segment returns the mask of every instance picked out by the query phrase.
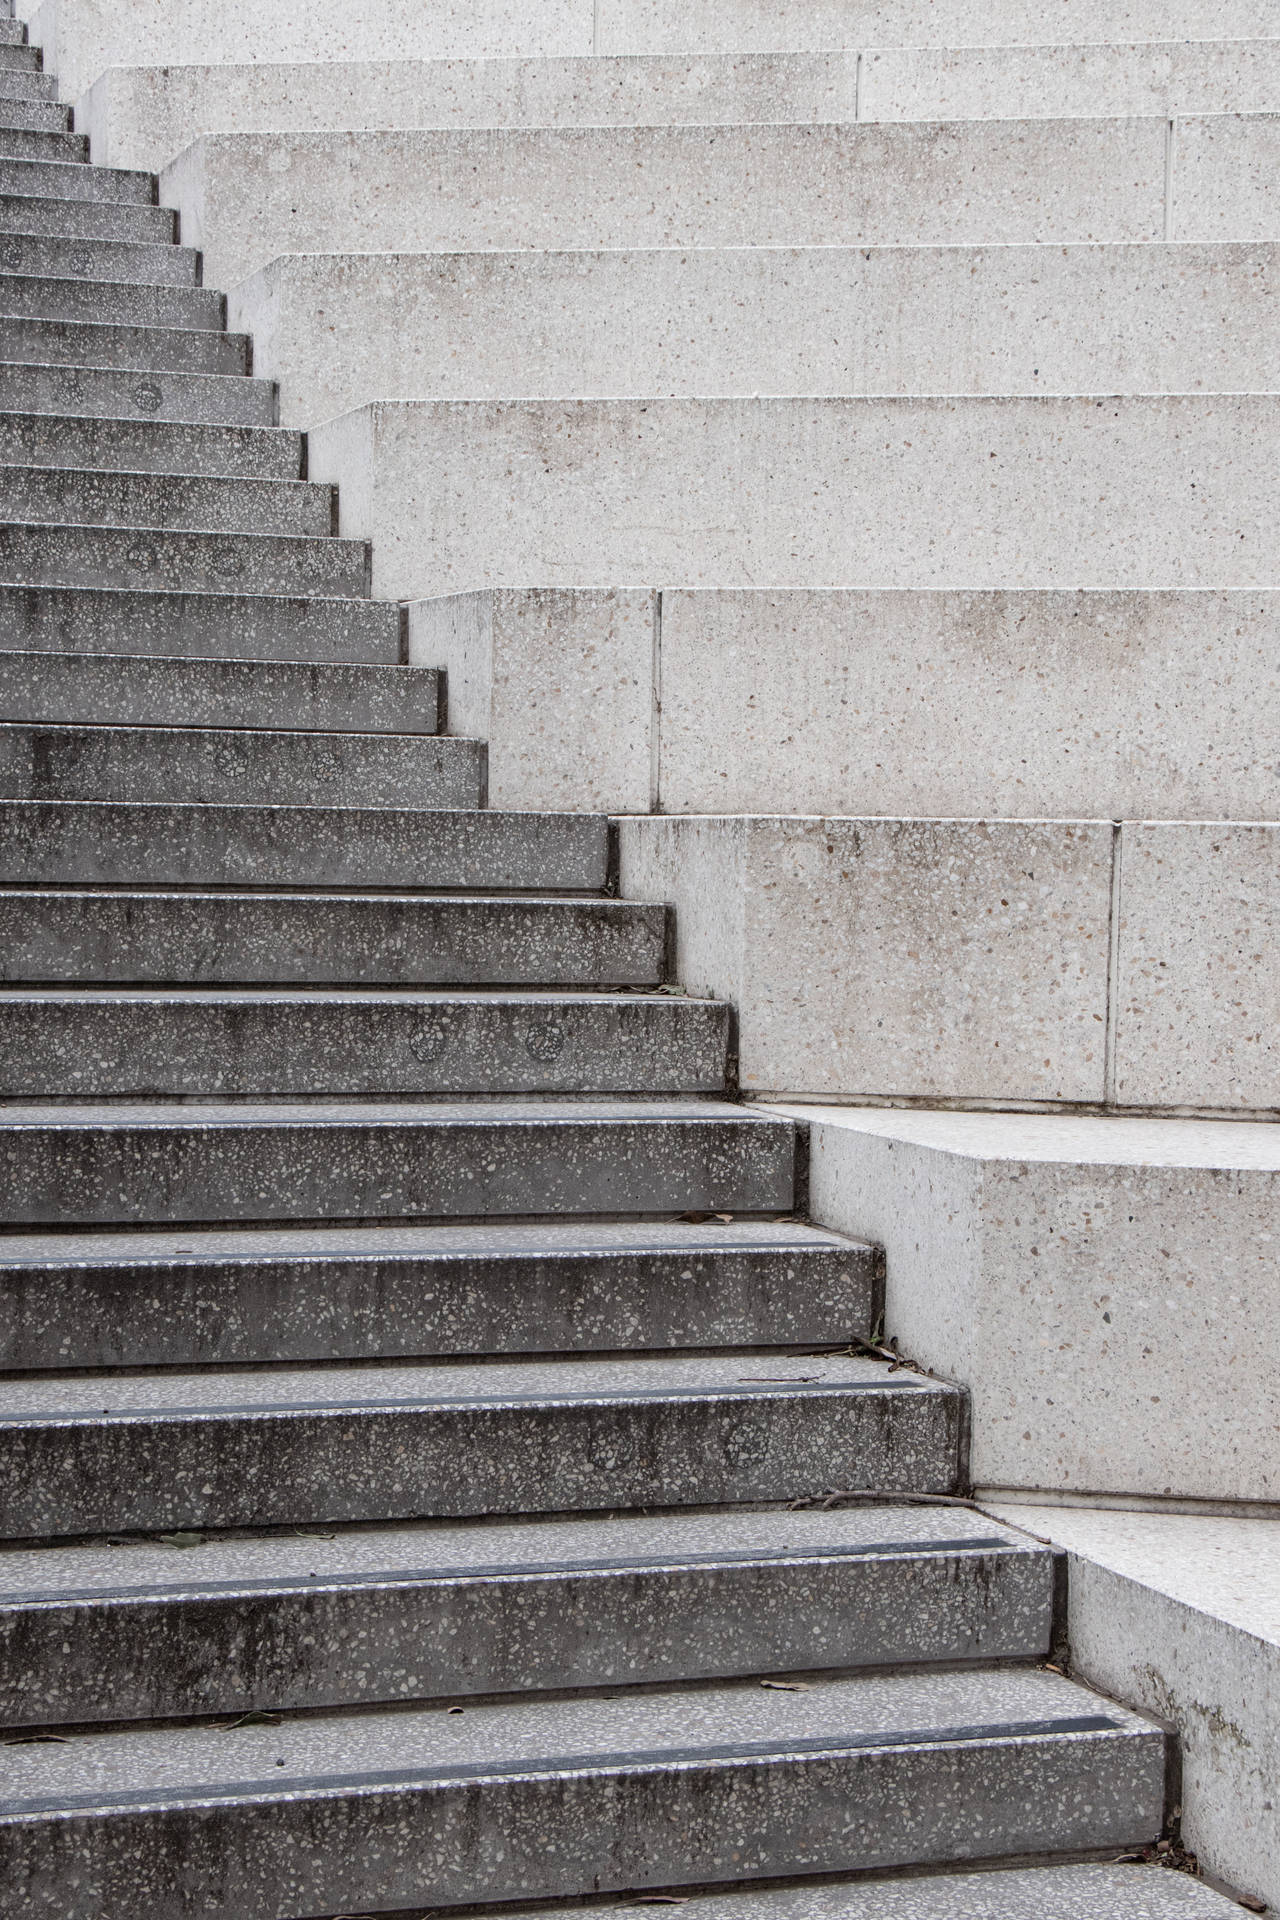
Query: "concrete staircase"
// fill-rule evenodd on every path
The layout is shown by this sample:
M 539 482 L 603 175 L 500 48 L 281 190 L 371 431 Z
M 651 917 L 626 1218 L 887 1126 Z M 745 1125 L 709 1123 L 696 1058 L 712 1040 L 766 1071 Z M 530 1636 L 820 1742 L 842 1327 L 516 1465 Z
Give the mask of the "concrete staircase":
M 19 25 L 0 22 L 0 1024 L 0 1318 L 6 1374 L 0 1418 L 2 1903 L 11 1920 L 281 1920 L 709 1888 L 706 1918 L 1057 1916 L 1194 1920 L 1230 1909 L 1192 1881 L 1103 1864 L 1015 1871 L 1016 1862 L 1141 1850 L 1165 1821 L 1165 1733 L 1044 1666 L 1061 1626 L 1054 1553 L 966 1505 L 966 1396 L 875 1348 L 883 1284 L 874 1248 L 809 1226 L 793 1122 L 735 1102 L 729 1010 L 670 979 L 668 910 L 618 899 L 605 817 L 486 810 L 484 746 L 445 734 L 442 675 L 403 664 L 399 608 L 371 600 L 369 549 L 337 535 L 333 489 L 308 482 L 305 436 L 276 426 L 276 402 L 145 174 L 93 167 Z M 992 1874 L 749 1891 L 749 1882 L 982 1865 Z

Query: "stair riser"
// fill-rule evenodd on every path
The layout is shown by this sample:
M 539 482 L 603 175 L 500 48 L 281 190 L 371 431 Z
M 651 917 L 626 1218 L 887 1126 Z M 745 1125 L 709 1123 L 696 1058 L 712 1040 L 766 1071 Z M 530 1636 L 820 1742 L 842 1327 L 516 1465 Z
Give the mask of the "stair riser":
M 0 693 L 0 719 L 57 725 L 203 726 L 260 729 L 290 727 L 313 731 L 433 736 L 439 731 L 443 676 L 428 668 L 327 667 L 214 660 L 200 661 L 11 652 L 5 660 Z M 253 483 L 237 483 L 250 493 Z
M 0 100 L 31 100 L 56 101 L 56 82 L 53 77 L 42 72 L 0 71 Z
M 9 319 L 3 326 L 5 360 L 41 365 L 65 364 L 78 367 L 113 368 L 132 371 L 237 376 L 247 374 L 249 366 L 248 340 L 244 335 L 226 335 L 208 330 L 152 329 L 95 324 L 84 325 L 47 319 Z
M 783 1501 L 812 1494 L 831 1484 L 894 1491 L 952 1491 L 956 1485 L 960 1395 L 885 1384 L 858 1391 L 760 1390 L 692 1397 L 509 1404 L 472 1401 L 424 1407 L 229 1412 L 0 1423 L 0 1532 L 10 1538 L 217 1527 L 326 1524 L 361 1521 Z
M 208 477 L 152 476 L 38 468 L 0 467 L 0 521 L 79 526 L 136 527 L 171 530 L 220 531 L 329 539 L 334 530 L 334 500 L 331 488 L 298 483 L 231 481 Z
M 418 813 L 331 809 L 154 807 L 18 802 L 0 804 L 0 884 L 114 884 L 427 889 L 465 891 L 474 889 L 597 892 L 607 883 L 607 823 L 588 815 L 442 814 L 425 823 Z
M 19 235 L 43 235 L 75 240 L 107 240 L 134 244 L 169 245 L 177 240 L 176 216 L 168 209 L 152 206 L 119 205 L 49 199 L 0 191 L 0 233 Z
M 223 296 L 207 289 L 119 284 L 46 275 L 0 275 L 0 313 L 9 316 L 87 324 L 218 331 L 225 322 Z
M 88 161 L 88 142 L 84 137 L 61 130 L 62 122 L 54 109 L 47 119 L 32 119 L 30 125 L 18 127 L 5 124 L 13 119 L 14 103 L 0 102 L 0 156 L 82 163 Z
M 586 1352 L 806 1344 L 870 1336 L 880 1306 L 875 1255 L 869 1250 L 778 1252 L 655 1253 L 643 1247 L 551 1256 L 481 1255 L 327 1257 L 194 1259 L 108 1267 L 8 1264 L 0 1238 L 0 1364 L 11 1369 L 240 1363 L 381 1358 L 485 1353 Z
M 0 71 L 39 71 L 41 66 L 41 50 L 10 37 L 7 30 L 0 42 Z
M 271 428 L 275 420 L 274 393 L 270 383 L 243 378 L 72 367 L 46 367 L 0 364 L 0 408 L 9 413 L 45 414 L 125 421 L 170 422 Z
M 480 1006 L 311 1005 L 160 1008 L 141 1005 L 16 1006 L 0 997 L 0 1098 L 303 1096 L 353 1096 L 512 1093 L 724 1093 L 728 1009 L 708 1004 L 623 1002 L 596 1006 Z
M 7 1126 L 0 1131 L 0 1223 L 22 1226 L 448 1218 L 510 1215 L 784 1211 L 795 1202 L 790 1130 L 749 1121 L 641 1120 L 507 1122 L 463 1125 L 447 1121 L 253 1123 L 205 1126 L 186 1122 L 177 1107 L 170 1125 Z
M 1019 1855 L 1130 1847 L 1151 1840 L 1163 1821 L 1162 1736 L 1116 1731 L 1059 1740 L 1048 1734 L 987 1747 L 978 1740 L 907 1748 L 873 1747 L 801 1757 L 628 1759 L 558 1775 L 546 1767 L 438 1783 L 370 1779 L 290 1797 L 287 1779 L 265 1785 L 263 1799 L 83 1812 L 57 1824 L 14 1816 L 3 1845 L 13 1920 L 67 1920 L 66 1887 L 92 1885 L 97 1913 L 127 1913 L 131 1920 L 185 1920 L 198 1902 L 248 1920 L 352 1910 L 419 1909 L 425 1890 L 433 1907 L 637 1888 Z
M 122 470 L 161 474 L 298 481 L 301 477 L 303 446 L 300 434 L 269 427 L 169 422 L 81 414 L 60 418 L 49 412 L 0 412 L 0 465 Z M 89 376 L 115 381 L 128 380 L 122 375 Z M 250 383 L 226 381 L 228 387 Z M 150 391 L 155 383 L 143 382 Z
M 367 1582 L 172 1598 L 111 1598 L 0 1609 L 0 1711 L 8 1725 L 42 1725 L 334 1706 L 884 1665 L 1044 1658 L 1052 1642 L 1052 1555 L 978 1550 L 764 1560 L 753 1564 L 638 1568 Z
M 368 553 L 362 542 L 311 540 L 122 528 L 0 525 L 0 576 L 10 583 L 97 586 L 133 590 L 343 594 L 360 597 L 368 592 Z
M 66 166 L 41 162 L 6 161 L 0 158 L 0 197 L 39 198 L 65 205 L 71 203 L 156 209 L 156 187 L 154 177 L 146 173 L 96 166 L 75 166 L 69 170 Z
M 0 893 L 0 976 L 10 981 L 222 984 L 227 983 L 393 986 L 656 986 L 663 978 L 666 911 L 660 906 L 596 902 L 439 901 L 419 898 L 45 893 Z
M 114 651 L 130 655 L 213 660 L 243 667 L 249 662 L 395 665 L 400 655 L 399 609 L 393 604 L 368 601 L 198 594 L 131 593 L 110 590 L 0 587 L 0 650 L 57 651 L 80 657 Z
M 196 251 L 173 245 L 134 245 L 84 239 L 74 240 L 47 235 L 0 233 L 0 267 L 4 272 L 61 277 L 76 276 L 113 282 L 152 284 L 194 288 L 198 282 L 199 255 Z

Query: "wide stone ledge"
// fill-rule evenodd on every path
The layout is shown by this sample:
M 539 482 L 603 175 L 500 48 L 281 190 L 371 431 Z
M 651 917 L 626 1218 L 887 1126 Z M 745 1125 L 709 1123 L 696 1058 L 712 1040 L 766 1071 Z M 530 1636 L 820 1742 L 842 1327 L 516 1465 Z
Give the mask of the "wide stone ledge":
M 489 741 L 490 797 L 495 806 L 632 812 L 1054 817 L 1265 819 L 1278 812 L 1271 746 L 1280 731 L 1280 596 L 1256 593 L 861 592 L 505 589 L 418 601 L 408 609 L 411 658 L 448 671 L 451 730 Z
M 1280 1427 L 1272 1391 L 1280 1356 L 1276 1225 L 1280 1215 L 1280 1126 L 1167 1119 L 855 1109 L 783 1104 L 778 1111 L 810 1123 L 812 1216 L 826 1225 L 883 1243 L 887 1262 L 886 1330 L 916 1361 L 971 1388 L 973 1404 L 971 1478 L 988 1489 L 1271 1503 L 1280 1498 Z
M 1280 355 L 1277 247 L 1261 242 L 1246 245 L 750 248 L 286 254 L 230 292 L 230 325 L 253 338 L 255 372 L 278 382 L 281 423 L 306 428 L 385 396 L 479 400 L 627 396 L 1144 394 L 1268 390 Z
M 310 433 L 310 478 L 339 484 L 343 534 L 374 540 L 373 597 L 407 600 L 483 587 L 628 585 L 659 580 L 685 588 L 1252 589 L 1280 586 L 1280 394 L 1159 397 L 390 401 L 361 408 Z
M 1181 1746 L 1183 1837 L 1207 1870 L 1255 1898 L 1280 1907 L 1280 1818 L 1274 1794 L 1280 1767 L 1280 1521 L 1187 1516 L 991 1502 L 992 1511 L 1065 1549 L 1069 1558 L 1068 1621 L 1074 1671 L 1081 1677 L 1177 1726 Z

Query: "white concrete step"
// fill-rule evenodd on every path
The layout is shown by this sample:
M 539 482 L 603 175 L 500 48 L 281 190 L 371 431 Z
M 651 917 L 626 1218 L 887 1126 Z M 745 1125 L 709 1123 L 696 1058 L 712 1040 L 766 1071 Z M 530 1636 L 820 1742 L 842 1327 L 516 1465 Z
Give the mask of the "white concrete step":
M 253 338 L 255 371 L 278 384 L 282 422 L 307 428 L 382 396 L 461 399 L 608 396 L 1153 393 L 1270 390 L 1280 352 L 1280 247 L 1197 245 L 673 249 L 285 256 L 237 287 L 230 298 L 231 324 Z
M 373 541 L 373 595 L 404 600 L 490 586 L 613 586 L 620 582 L 690 587 L 996 590 L 1271 589 L 1280 584 L 1279 397 L 1252 396 L 671 399 L 385 402 L 362 408 L 310 433 L 310 476 L 339 486 L 342 532 Z

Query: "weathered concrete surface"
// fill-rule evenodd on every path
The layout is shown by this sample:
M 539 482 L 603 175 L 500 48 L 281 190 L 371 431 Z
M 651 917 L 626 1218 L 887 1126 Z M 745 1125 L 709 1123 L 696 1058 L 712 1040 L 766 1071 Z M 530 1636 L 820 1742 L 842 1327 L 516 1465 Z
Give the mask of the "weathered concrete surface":
M 1280 1764 L 1280 1523 L 1274 1520 L 1214 1518 L 996 1503 L 1008 1520 L 1066 1548 L 1069 1556 L 1068 1622 L 1075 1673 L 1175 1725 L 1179 1736 L 1184 1839 L 1208 1871 L 1272 1907 L 1280 1905 L 1280 1819 L 1274 1795 Z
M 1226 1122 L 968 1113 L 932 1113 L 784 1105 L 781 1110 L 811 1123 L 811 1195 L 815 1219 L 884 1244 L 887 1260 L 887 1328 L 917 1360 L 969 1385 L 973 1396 L 973 1477 L 986 1488 L 1275 1502 L 1280 1493 L 1280 1422 L 1271 1385 L 1280 1362 L 1275 1224 L 1280 1197 L 1280 1127 Z
M 231 291 L 230 322 L 253 337 L 255 369 L 279 383 L 281 422 L 305 428 L 382 396 L 479 399 L 629 395 L 1146 393 L 1267 389 L 1280 351 L 1275 246 L 1255 245 L 861 248 L 842 247 L 393 254 L 287 254 Z
M 1271 748 L 1280 726 L 1280 604 L 1268 593 L 839 592 L 556 590 L 510 589 L 417 602 L 409 608 L 410 656 L 448 668 L 451 728 L 489 741 L 490 793 L 496 805 L 677 813 L 774 812 L 942 817 L 1270 818 L 1278 809 Z
M 209 134 L 192 143 L 162 174 L 160 200 L 181 214 L 183 243 L 203 249 L 207 282 L 226 289 L 283 253 L 643 246 L 862 245 L 1159 240 L 1165 228 L 1166 121 L 1150 118 L 932 124 L 480 129 Z M 1252 151 L 1247 119 L 1239 138 Z
M 399 609 L 393 604 L 368 600 L 219 593 L 147 592 L 105 588 L 0 585 L 0 650 L 55 650 L 78 655 L 100 655 L 107 649 L 139 656 L 173 658 L 210 657 L 224 661 L 396 665 L 400 651 Z M 416 705 L 405 707 L 405 725 L 411 724 Z
M 342 531 L 375 540 L 373 593 L 408 599 L 502 585 L 615 586 L 618 582 L 726 588 L 847 587 L 886 589 L 1268 589 L 1280 581 L 1280 397 L 1266 394 L 1103 398 L 734 399 L 387 402 L 363 408 L 311 433 L 311 478 L 339 484 Z
M 1095 1101 L 1104 1097 L 1111 823 L 742 817 L 626 818 L 621 823 L 622 890 L 631 897 L 673 903 L 681 983 L 731 1000 L 738 1009 L 740 1076 L 743 1089 L 918 1098 Z

